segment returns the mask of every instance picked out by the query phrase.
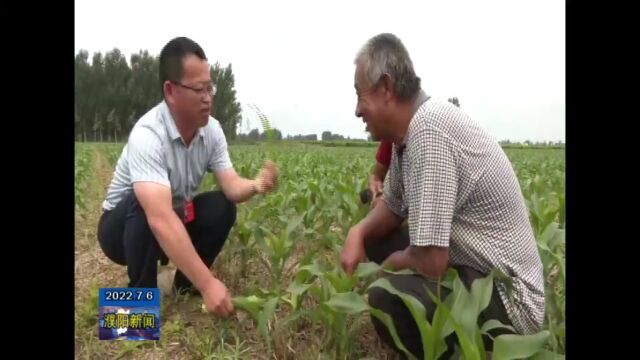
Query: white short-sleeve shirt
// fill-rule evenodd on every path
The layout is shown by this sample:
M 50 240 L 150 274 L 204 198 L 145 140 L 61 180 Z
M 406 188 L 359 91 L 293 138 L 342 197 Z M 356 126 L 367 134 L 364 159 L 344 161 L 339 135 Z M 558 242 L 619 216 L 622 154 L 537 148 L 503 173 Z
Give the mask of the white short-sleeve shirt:
M 212 172 L 227 169 L 232 167 L 224 134 L 219 122 L 211 116 L 207 125 L 199 129 L 191 143 L 187 148 L 177 129 L 173 118 L 166 103 L 162 101 L 139 119 L 134 126 L 117 163 L 113 178 L 102 206 L 106 210 L 112 210 L 127 192 L 132 190 L 134 182 L 155 182 L 171 188 L 174 209 L 181 209 L 186 201 L 192 199 L 207 171 Z

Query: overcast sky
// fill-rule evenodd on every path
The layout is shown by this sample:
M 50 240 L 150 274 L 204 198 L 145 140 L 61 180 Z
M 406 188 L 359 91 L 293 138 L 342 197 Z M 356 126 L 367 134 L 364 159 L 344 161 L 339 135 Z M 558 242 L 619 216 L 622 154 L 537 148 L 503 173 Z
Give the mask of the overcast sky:
M 249 124 L 241 124 L 242 133 L 259 126 L 258 118 L 247 105 L 254 102 L 284 134 L 320 134 L 325 130 L 356 138 L 367 138 L 362 121 L 355 117 L 354 56 L 367 39 L 382 32 L 393 32 L 405 43 L 426 93 L 437 98 L 459 97 L 462 109 L 498 139 L 545 141 L 565 140 L 565 3 L 556 0 L 516 1 L 473 0 L 381 1 L 213 1 L 75 0 L 75 51 L 106 52 L 117 47 L 128 57 L 144 48 L 156 56 L 165 43 L 175 36 L 188 36 L 202 46 L 211 63 L 233 64 L 238 99 L 243 105 L 243 117 Z

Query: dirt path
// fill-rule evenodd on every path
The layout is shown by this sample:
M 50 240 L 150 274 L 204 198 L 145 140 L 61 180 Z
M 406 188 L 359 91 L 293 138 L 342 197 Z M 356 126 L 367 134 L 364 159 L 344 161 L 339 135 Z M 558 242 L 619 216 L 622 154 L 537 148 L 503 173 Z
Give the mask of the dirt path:
M 101 212 L 101 204 L 112 176 L 113 170 L 102 150 L 97 147 L 93 152 L 91 177 L 85 193 L 86 209 L 76 216 L 75 247 L 75 278 L 76 302 L 80 299 L 87 297 L 92 283 L 96 286 L 114 286 L 121 283 L 125 273 L 123 268 L 109 261 L 101 251 L 97 238 L 97 227 Z
M 75 219 L 75 293 L 76 321 L 76 359 L 108 359 L 112 358 L 131 359 L 184 359 L 190 357 L 173 341 L 163 346 L 149 345 L 141 347 L 142 342 L 129 344 L 117 342 L 101 341 L 97 340 L 97 323 L 89 324 L 86 319 L 97 315 L 97 289 L 101 287 L 127 287 L 127 277 L 126 268 L 112 262 L 105 256 L 100 247 L 97 238 L 97 227 L 102 212 L 101 206 L 109 184 L 113 175 L 113 169 L 103 148 L 99 144 L 90 150 L 93 154 L 90 180 L 83 195 L 86 205 L 86 210 L 78 210 Z M 174 315 L 172 310 L 168 315 Z

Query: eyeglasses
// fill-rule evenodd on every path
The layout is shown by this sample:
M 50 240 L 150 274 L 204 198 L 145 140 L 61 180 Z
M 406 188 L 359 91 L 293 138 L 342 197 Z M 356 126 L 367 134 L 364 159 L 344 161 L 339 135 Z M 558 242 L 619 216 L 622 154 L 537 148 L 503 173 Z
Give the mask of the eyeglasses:
M 214 97 L 217 91 L 217 87 L 212 83 L 210 83 L 207 85 L 201 88 L 196 88 L 189 86 L 183 84 L 179 82 L 171 81 L 173 83 L 179 86 L 193 91 L 200 96 L 203 97 L 206 95 L 210 95 L 212 99 Z

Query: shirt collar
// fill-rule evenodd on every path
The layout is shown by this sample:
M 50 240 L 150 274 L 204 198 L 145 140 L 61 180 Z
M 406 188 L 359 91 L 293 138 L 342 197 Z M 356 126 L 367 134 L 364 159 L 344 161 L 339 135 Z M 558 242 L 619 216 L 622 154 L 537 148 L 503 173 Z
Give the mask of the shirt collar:
M 175 120 L 172 115 L 165 100 L 161 104 L 161 109 L 163 118 L 167 127 L 168 134 L 171 140 L 174 141 L 182 138 L 175 124 Z M 200 137 L 204 137 L 205 134 L 204 127 L 198 128 L 198 133 Z
M 421 106 L 425 102 L 430 99 L 430 96 L 428 95 L 421 89 L 418 94 L 413 104 L 412 113 L 412 117 L 410 121 L 411 122 L 417 111 Z M 398 151 L 402 154 L 407 144 L 410 137 L 410 131 L 411 127 L 409 126 L 400 146 L 398 147 Z

